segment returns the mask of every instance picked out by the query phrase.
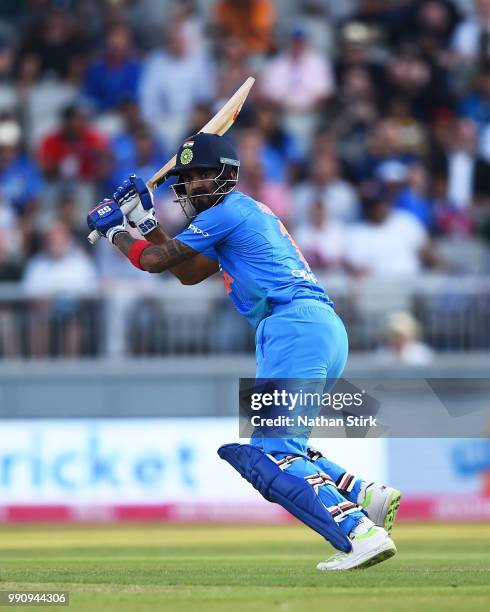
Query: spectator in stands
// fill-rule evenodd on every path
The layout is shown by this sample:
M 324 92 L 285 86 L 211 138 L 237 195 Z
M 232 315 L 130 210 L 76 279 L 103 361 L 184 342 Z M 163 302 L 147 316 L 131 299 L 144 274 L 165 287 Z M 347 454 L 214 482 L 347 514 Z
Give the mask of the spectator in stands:
M 367 275 L 391 277 L 412 277 L 421 271 L 424 263 L 429 266 L 443 266 L 443 263 L 434 252 L 427 233 L 422 223 L 410 213 L 402 210 L 394 210 L 392 204 L 381 191 L 364 199 L 365 220 L 351 227 L 347 233 L 346 246 L 346 261 L 354 275 Z
M 0 207 L 0 282 L 14 282 L 19 281 L 22 275 L 23 263 L 23 259 L 21 253 L 19 241 L 14 228 L 14 232 L 4 226 L 1 219 L 2 215 Z
M 420 120 L 430 120 L 436 111 L 440 108 L 446 108 L 451 106 L 452 97 L 450 93 L 447 73 L 439 67 L 430 63 L 421 53 L 419 49 L 411 43 L 405 43 L 391 59 L 387 67 L 387 86 L 386 91 L 388 104 L 390 99 L 399 98 L 405 101 L 408 107 L 410 117 Z
M 79 247 L 75 242 L 70 228 L 62 222 L 55 222 L 46 231 L 43 237 L 43 250 L 28 262 L 23 280 L 25 289 L 32 295 L 49 295 L 82 292 L 91 292 L 95 289 L 96 279 L 92 261 Z
M 443 174 L 447 177 L 448 191 L 448 199 L 460 209 L 469 209 L 481 199 L 489 200 L 490 196 L 490 164 L 477 155 L 477 136 L 476 125 L 470 120 L 463 118 L 456 118 L 447 128 L 449 136 L 442 149 L 437 150 L 433 153 L 430 163 L 433 174 Z
M 455 27 L 460 19 L 459 9 L 452 0 L 420 0 L 409 7 L 411 14 L 403 27 L 404 40 L 416 40 L 419 47 L 426 57 L 430 57 L 436 62 L 443 59 L 443 63 L 447 63 L 447 54 L 443 51 L 448 48 Z
M 40 164 L 47 178 L 51 180 L 66 179 L 84 181 L 91 181 L 97 176 L 97 165 L 99 156 L 107 147 L 106 139 L 92 127 L 88 119 L 86 111 L 82 107 L 71 105 L 64 109 L 62 116 L 62 122 L 60 128 L 49 134 L 41 141 L 38 153 Z
M 287 130 L 283 123 L 281 109 L 275 102 L 263 100 L 255 109 L 254 122 L 262 134 L 264 141 L 264 155 L 266 159 L 268 177 L 276 181 L 286 182 L 298 174 L 299 166 L 303 159 L 297 139 Z
M 451 77 L 449 70 L 453 62 L 452 53 L 449 46 L 455 27 L 460 20 L 460 16 L 458 8 L 452 0 L 423 0 L 412 4 L 411 11 L 411 16 L 404 25 L 402 35 L 403 40 L 414 42 L 424 58 L 432 67 L 435 72 L 442 76 L 448 84 Z M 448 102 L 452 102 L 453 95 Z
M 295 240 L 309 263 L 313 268 L 338 272 L 342 269 L 344 253 L 346 246 L 346 227 L 342 221 L 335 220 L 328 218 L 328 211 L 322 200 L 316 200 L 311 207 L 311 218 L 309 223 L 298 228 L 294 233 Z
M 365 180 L 375 178 L 384 178 L 385 167 L 394 167 L 392 162 L 397 162 L 399 166 L 403 165 L 407 170 L 409 165 L 417 159 L 417 157 L 413 150 L 411 134 L 404 131 L 404 124 L 396 119 L 391 118 L 382 120 L 377 123 L 368 143 L 368 147 L 356 170 L 358 180 Z
M 291 216 L 292 203 L 290 191 L 284 182 L 266 179 L 264 170 L 264 166 L 259 160 L 255 159 L 251 163 L 241 164 L 240 173 L 240 189 L 258 201 L 264 203 L 287 225 Z
M 436 224 L 433 206 L 429 194 L 429 179 L 428 174 L 424 166 L 420 163 L 414 163 L 409 166 L 407 174 L 407 179 L 405 188 L 403 188 L 395 199 L 395 209 L 404 210 L 415 216 L 424 226 L 428 232 L 434 232 L 436 228 Z
M 420 117 L 422 113 L 428 115 L 440 108 L 452 108 L 454 103 L 451 84 L 454 79 L 449 70 L 452 60 L 448 47 L 453 30 L 459 19 L 459 13 L 452 0 L 420 0 L 406 3 L 405 16 L 398 24 L 396 40 L 397 57 L 390 67 L 391 78 L 395 77 L 395 97 L 403 95 L 410 104 L 412 110 L 411 114 Z M 422 84 L 420 68 L 430 71 L 429 83 Z M 416 87 L 412 89 L 407 82 L 416 80 Z M 405 71 L 405 77 L 400 75 L 398 79 L 394 73 Z
M 237 37 L 230 35 L 222 35 L 216 41 L 216 50 L 215 55 L 218 63 L 217 70 L 217 76 L 216 95 L 219 100 L 228 100 L 246 79 L 249 76 L 255 72 L 252 61 L 252 56 L 243 42 Z M 243 110 L 246 115 L 250 108 L 249 105 L 252 101 L 255 93 L 253 89 Z
M 44 235 L 44 244 L 42 252 L 34 257 L 27 263 L 23 280 L 23 287 L 27 294 L 34 298 L 30 320 L 29 335 L 30 355 L 43 358 L 51 353 L 53 334 L 57 327 L 63 329 L 61 353 L 67 356 L 80 355 L 83 344 L 82 329 L 80 323 L 80 315 L 82 311 L 82 303 L 80 294 L 92 294 L 97 286 L 97 277 L 93 262 L 74 242 L 70 229 L 60 221 L 52 224 Z
M 205 34 L 206 24 L 200 13 L 197 0 L 179 0 L 179 3 L 171 3 L 176 6 L 171 6 L 171 11 L 170 22 L 177 23 L 182 27 L 184 37 L 186 41 L 186 45 L 191 53 L 200 53 L 206 44 Z
M 85 36 L 78 26 L 74 15 L 66 10 L 51 9 L 46 13 L 42 23 L 34 19 L 25 33 L 24 39 L 20 51 L 20 73 L 23 78 L 29 72 L 29 79 L 33 80 L 45 76 L 52 76 L 64 80 L 77 81 L 85 59 L 86 47 Z
M 274 0 L 218 0 L 214 10 L 214 21 L 216 29 L 216 38 L 231 35 L 239 39 L 245 46 L 249 53 L 266 54 L 273 48 L 273 32 L 276 16 L 275 4 Z
M 238 146 L 241 163 L 241 168 L 253 167 L 258 160 L 262 164 L 265 177 L 266 180 L 276 180 L 284 170 L 284 163 L 274 150 L 267 148 L 262 132 L 256 127 L 250 127 L 240 131 L 238 141 Z
M 465 118 L 471 119 L 477 126 L 479 134 L 479 151 L 486 161 L 490 162 L 490 65 L 486 65 L 476 77 L 476 87 L 460 100 L 458 107 L 458 115 Z
M 12 82 L 13 70 L 14 56 L 13 47 L 5 38 L 0 35 L 0 85 Z
M 80 205 L 77 192 L 72 190 L 69 185 L 62 187 L 55 192 L 55 197 L 51 207 L 44 215 L 40 216 L 39 227 L 45 228 L 54 223 L 60 221 L 69 228 L 76 243 L 83 245 L 89 250 L 89 244 L 85 245 L 86 241 L 86 224 L 85 219 L 82 219 L 80 213 Z M 87 209 L 85 209 L 85 217 Z M 38 238 L 42 239 L 42 235 Z
M 325 17 L 336 24 L 344 23 L 352 18 L 357 8 L 358 8 L 359 0 L 343 0 L 341 3 L 336 0 L 304 0 L 308 4 L 315 4 L 320 12 L 324 13 Z
M 349 223 L 357 219 L 359 215 L 359 205 L 358 196 L 353 186 L 341 177 L 340 170 L 340 163 L 335 154 L 313 150 L 315 155 L 311 162 L 310 173 L 305 181 L 297 186 L 294 193 L 294 223 L 295 227 L 306 224 L 312 215 L 311 210 L 316 201 L 323 202 L 328 219 Z
M 134 135 L 144 122 L 142 118 L 140 108 L 136 98 L 127 97 L 119 102 L 117 109 L 117 114 L 120 124 L 110 143 L 110 147 L 118 164 L 129 164 L 134 157 L 135 146 L 134 143 Z
M 123 160 L 117 161 L 111 179 L 113 184 L 107 193 L 112 193 L 132 172 L 147 180 L 163 165 L 163 161 L 169 157 L 158 138 L 154 134 L 152 130 L 142 121 L 137 127 L 136 125 L 130 137 L 131 153 Z
M 194 107 L 190 117 L 187 125 L 184 131 L 185 136 L 194 134 L 198 133 L 205 124 L 208 123 L 214 114 L 211 104 L 198 104 L 194 106 Z
M 490 123 L 490 64 L 485 66 L 477 76 L 476 83 L 476 87 L 471 90 L 468 94 L 461 99 L 457 109 L 459 116 L 471 119 L 480 129 L 485 127 L 486 124 Z
M 405 164 L 400 161 L 394 160 L 388 160 L 380 164 L 377 169 L 375 175 L 375 184 L 380 184 L 386 197 L 391 201 L 394 202 L 399 198 L 401 194 L 407 187 L 407 179 L 410 166 Z M 362 185 L 361 189 L 362 193 L 370 192 L 371 182 Z
M 448 197 L 447 177 L 445 173 L 441 172 L 432 176 L 432 191 L 431 196 L 436 222 L 436 227 L 439 232 L 444 235 L 453 235 L 465 238 L 469 238 L 475 234 L 476 223 L 469 209 L 462 209 L 455 205 Z
M 379 350 L 377 355 L 378 359 L 384 363 L 398 362 L 406 365 L 417 366 L 422 366 L 427 365 L 433 361 L 434 357 L 433 351 L 427 345 L 420 341 L 421 330 L 419 324 L 410 312 L 401 311 L 389 314 L 386 326 L 386 345 Z
M 471 64 L 484 65 L 490 60 L 490 0 L 474 0 L 475 13 L 469 16 L 456 26 L 451 44 L 457 63 L 469 67 Z
M 386 26 L 390 25 L 390 21 L 398 21 L 400 16 L 405 17 L 406 13 L 405 10 L 407 2 L 395 0 L 395 4 L 388 4 L 383 0 L 358 0 L 356 6 L 355 16 L 360 22 L 368 24 L 380 24 Z
M 347 159 L 350 164 L 356 166 L 361 162 L 367 145 L 370 134 L 374 129 L 379 117 L 377 94 L 371 75 L 368 70 L 360 66 L 354 66 L 346 69 L 343 73 L 338 95 L 335 99 L 335 106 L 332 110 L 332 122 L 331 126 L 336 135 L 342 156 Z
M 0 197 L 8 201 L 13 208 L 17 216 L 22 217 L 32 215 L 36 210 L 41 190 L 43 185 L 41 173 L 35 162 L 27 155 L 23 153 L 21 148 L 22 132 L 19 124 L 11 118 L 0 122 Z
M 18 216 L 10 201 L 3 195 L 1 195 L 1 188 L 0 190 L 0 231 L 5 232 L 5 234 L 10 236 L 10 248 L 12 253 L 17 256 L 22 256 L 22 251 L 24 247 L 21 230 L 23 229 Z
M 305 29 L 297 26 L 290 31 L 286 49 L 268 62 L 265 66 L 260 79 L 260 88 L 263 95 L 267 98 L 275 102 L 286 111 L 297 113 L 306 113 L 320 109 L 332 95 L 335 89 L 335 85 L 331 66 L 328 60 L 312 48 L 309 43 L 308 35 Z
M 102 112 L 111 111 L 125 99 L 137 97 L 141 68 L 139 59 L 135 57 L 131 30 L 126 24 L 118 23 L 109 27 L 105 37 L 105 49 L 102 54 L 89 64 L 85 77 L 84 92 L 95 104 L 98 110 Z
M 376 42 L 376 34 L 373 28 L 366 24 L 356 21 L 352 21 L 345 24 L 339 31 L 339 42 L 335 65 L 335 77 L 337 82 L 342 82 L 347 71 L 354 68 L 364 70 L 369 74 L 369 78 L 373 85 L 377 96 L 382 99 L 382 92 L 386 92 L 386 78 L 384 69 L 376 51 L 377 46 Z
M 186 125 L 195 105 L 199 103 L 207 103 L 212 100 L 215 92 L 215 79 L 213 66 L 203 49 L 199 52 L 192 51 L 188 44 L 181 25 L 177 23 L 168 26 L 165 33 L 165 49 L 154 51 L 143 60 L 143 70 L 140 86 L 139 95 L 143 118 L 153 124 L 163 119 L 172 120 L 178 119 L 182 125 Z
M 300 14 L 296 14 L 295 23 L 306 28 L 309 33 L 312 45 L 321 53 L 329 57 L 333 57 L 336 53 L 336 37 L 333 24 L 329 14 L 329 10 L 326 4 L 325 0 L 301 0 Z M 285 17 L 281 16 L 284 21 Z
M 315 158 L 319 156 L 328 155 L 338 158 L 338 142 L 335 133 L 327 127 L 323 127 L 315 132 L 315 135 L 312 149 L 315 153 Z

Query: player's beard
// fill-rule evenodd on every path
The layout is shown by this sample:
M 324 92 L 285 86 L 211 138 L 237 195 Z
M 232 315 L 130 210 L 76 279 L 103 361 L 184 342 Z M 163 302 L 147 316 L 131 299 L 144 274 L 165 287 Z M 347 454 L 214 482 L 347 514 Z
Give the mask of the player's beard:
M 219 197 L 219 194 L 214 195 L 204 194 L 198 195 L 200 194 L 196 194 L 192 196 L 191 195 L 190 200 L 192 205 L 196 211 L 196 213 L 200 213 L 214 205 Z

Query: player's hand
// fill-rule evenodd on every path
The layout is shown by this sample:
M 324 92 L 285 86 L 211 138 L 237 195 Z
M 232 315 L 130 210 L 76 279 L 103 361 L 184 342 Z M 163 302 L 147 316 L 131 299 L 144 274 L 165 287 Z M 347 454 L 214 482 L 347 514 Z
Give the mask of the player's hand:
M 142 236 L 144 236 L 152 231 L 158 226 L 158 222 L 155 217 L 155 213 L 153 201 L 153 197 L 143 180 L 133 174 L 118 188 L 114 194 L 114 200 L 121 206 L 127 204 L 133 209 L 127 215 L 128 222 L 132 227 L 136 227 Z
M 87 223 L 90 230 L 96 230 L 107 238 L 110 242 L 114 244 L 114 239 L 117 234 L 125 230 L 125 221 L 124 216 L 117 203 L 111 199 L 104 199 L 94 208 L 90 211 L 87 217 Z

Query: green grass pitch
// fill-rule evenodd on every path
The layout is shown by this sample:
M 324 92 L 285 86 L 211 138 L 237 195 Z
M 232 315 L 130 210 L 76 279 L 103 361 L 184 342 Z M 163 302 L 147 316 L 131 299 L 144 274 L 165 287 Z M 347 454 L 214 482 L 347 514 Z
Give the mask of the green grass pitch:
M 124 611 L 163 610 L 167 611 L 232 612 L 301 612 L 305 610 L 354 611 L 486 611 L 490 609 L 490 525 L 396 525 L 393 535 L 398 547 L 398 555 L 382 564 L 363 571 L 320 573 L 315 570 L 316 563 L 330 554 L 332 550 L 321 538 L 300 525 L 274 526 L 195 526 L 151 524 L 147 525 L 71 526 L 10 526 L 0 528 L 0 590 L 69 590 L 71 599 L 68 610 Z

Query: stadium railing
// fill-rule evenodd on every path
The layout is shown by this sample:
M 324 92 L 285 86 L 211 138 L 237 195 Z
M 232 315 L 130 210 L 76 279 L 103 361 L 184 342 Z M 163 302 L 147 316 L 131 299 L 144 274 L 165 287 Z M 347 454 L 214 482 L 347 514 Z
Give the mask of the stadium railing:
M 18 284 L 0 284 L 0 356 L 1 360 L 40 357 L 153 357 L 163 355 L 191 355 L 252 353 L 254 348 L 253 328 L 230 306 L 220 281 L 212 280 L 199 286 L 185 287 L 172 278 L 145 279 L 139 283 L 134 281 L 104 282 L 92 293 L 68 293 L 52 295 L 31 295 Z M 411 313 L 421 327 L 421 340 L 438 352 L 473 352 L 490 350 L 490 277 L 425 275 L 412 279 L 355 279 L 338 276 L 328 276 L 321 279 L 348 328 L 351 352 L 375 351 L 386 342 L 388 316 L 395 311 Z

